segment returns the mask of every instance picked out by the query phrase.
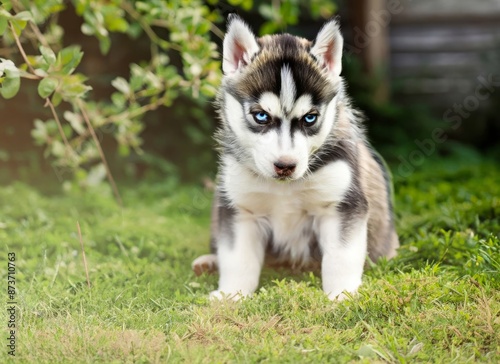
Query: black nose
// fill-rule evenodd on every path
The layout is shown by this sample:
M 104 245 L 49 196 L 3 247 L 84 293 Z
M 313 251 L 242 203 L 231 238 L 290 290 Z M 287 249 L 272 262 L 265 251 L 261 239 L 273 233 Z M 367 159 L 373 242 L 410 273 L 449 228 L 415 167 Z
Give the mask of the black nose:
M 291 175 L 294 171 L 296 167 L 296 163 L 285 161 L 278 161 L 274 163 L 274 167 L 275 171 L 279 177 L 287 177 Z

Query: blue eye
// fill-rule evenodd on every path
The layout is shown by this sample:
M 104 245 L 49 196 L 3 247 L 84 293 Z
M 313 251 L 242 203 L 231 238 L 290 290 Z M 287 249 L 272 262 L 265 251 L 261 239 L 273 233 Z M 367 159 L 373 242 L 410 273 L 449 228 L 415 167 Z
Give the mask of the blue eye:
M 253 113 L 254 119 L 258 124 L 263 124 L 267 123 L 270 119 L 270 116 L 266 113 L 262 111 Z
M 317 115 L 315 114 L 306 114 L 303 118 L 306 124 L 310 124 L 310 125 L 314 123 L 317 119 Z

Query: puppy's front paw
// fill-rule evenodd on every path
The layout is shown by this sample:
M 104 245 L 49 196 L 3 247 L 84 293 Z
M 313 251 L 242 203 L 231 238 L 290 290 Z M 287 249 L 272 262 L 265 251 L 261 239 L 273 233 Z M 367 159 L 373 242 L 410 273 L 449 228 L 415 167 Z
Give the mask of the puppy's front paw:
M 208 255 L 203 255 L 195 259 L 192 263 L 192 268 L 195 274 L 199 276 L 204 273 L 211 274 L 217 272 L 218 268 L 217 262 L 217 258 L 215 254 L 206 254 Z
M 354 296 L 357 294 L 358 289 L 361 285 L 361 275 L 358 277 L 347 277 L 340 282 L 336 282 L 332 280 L 324 279 L 323 282 L 323 290 L 327 295 L 330 300 L 335 301 L 341 301 Z
M 350 291 L 344 290 L 340 292 L 336 291 L 337 292 L 331 292 L 327 294 L 329 299 L 333 301 L 339 301 L 339 302 L 349 298 L 351 298 L 357 294 L 357 289 L 353 289 L 355 290 L 348 290 Z
M 247 295 L 243 295 L 241 292 L 229 293 L 218 290 L 214 290 L 216 291 L 212 291 L 209 295 L 209 299 L 213 301 L 218 300 L 225 300 L 238 301 L 246 297 L 247 297 Z

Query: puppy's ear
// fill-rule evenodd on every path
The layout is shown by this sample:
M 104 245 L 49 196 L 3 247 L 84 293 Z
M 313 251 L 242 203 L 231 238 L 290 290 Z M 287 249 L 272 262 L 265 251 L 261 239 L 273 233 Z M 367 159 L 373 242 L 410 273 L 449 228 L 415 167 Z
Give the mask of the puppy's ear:
M 228 29 L 223 41 L 223 57 L 222 68 L 225 75 L 230 75 L 235 73 L 250 63 L 252 56 L 258 52 L 259 48 L 256 39 L 254 35 L 246 23 L 237 15 L 231 15 L 228 19 Z
M 312 48 L 311 47 L 311 52 L 318 60 L 329 72 L 332 76 L 336 77 L 340 75 L 342 67 L 341 58 L 342 58 L 343 40 L 338 23 L 336 19 L 332 19 L 323 26 L 319 32 Z

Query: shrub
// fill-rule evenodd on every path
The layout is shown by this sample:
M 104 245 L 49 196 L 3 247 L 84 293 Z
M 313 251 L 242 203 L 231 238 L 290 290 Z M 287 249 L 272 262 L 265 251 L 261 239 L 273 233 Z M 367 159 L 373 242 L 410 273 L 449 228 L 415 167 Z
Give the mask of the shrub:
M 136 1 L 106 0 L 72 0 L 70 4 L 62 0 L 23 0 L 19 1 L 4 1 L 0 6 L 0 31 L 4 52 L 10 59 L 0 58 L 0 95 L 6 99 L 11 99 L 31 81 L 36 83 L 41 103 L 50 109 L 52 117 L 45 120 L 36 119 L 31 133 L 35 143 L 45 148 L 45 156 L 50 157 L 59 175 L 72 177 L 80 185 L 95 185 L 107 177 L 114 184 L 100 141 L 105 134 L 115 139 L 120 156 L 128 156 L 131 152 L 141 153 L 141 133 L 144 128 L 143 118 L 145 114 L 160 107 L 171 107 L 178 97 L 185 96 L 201 104 L 213 98 L 221 77 L 219 52 L 212 36 L 222 38 L 223 32 L 216 25 L 225 22 L 225 13 L 236 10 L 236 6 L 248 11 L 255 6 L 263 19 L 260 33 L 272 32 L 282 29 L 288 24 L 296 24 L 302 11 L 314 17 L 330 17 L 336 8 L 332 2 L 324 0 L 308 2 L 297 0 L 270 5 L 266 2 L 255 3 L 251 0 L 231 0 L 228 5 L 212 0 L 205 2 L 197 0 L 168 1 L 158 0 Z M 78 44 L 63 45 L 64 30 L 60 20 L 67 11 L 72 11 L 82 18 L 81 32 L 98 40 L 101 53 L 107 55 L 114 39 L 113 34 L 121 33 L 135 40 L 148 43 L 150 51 L 140 61 L 130 65 L 129 77 L 117 77 L 110 81 L 115 90 L 108 100 L 94 100 L 88 80 L 93 74 L 81 74 L 78 67 L 84 55 Z

